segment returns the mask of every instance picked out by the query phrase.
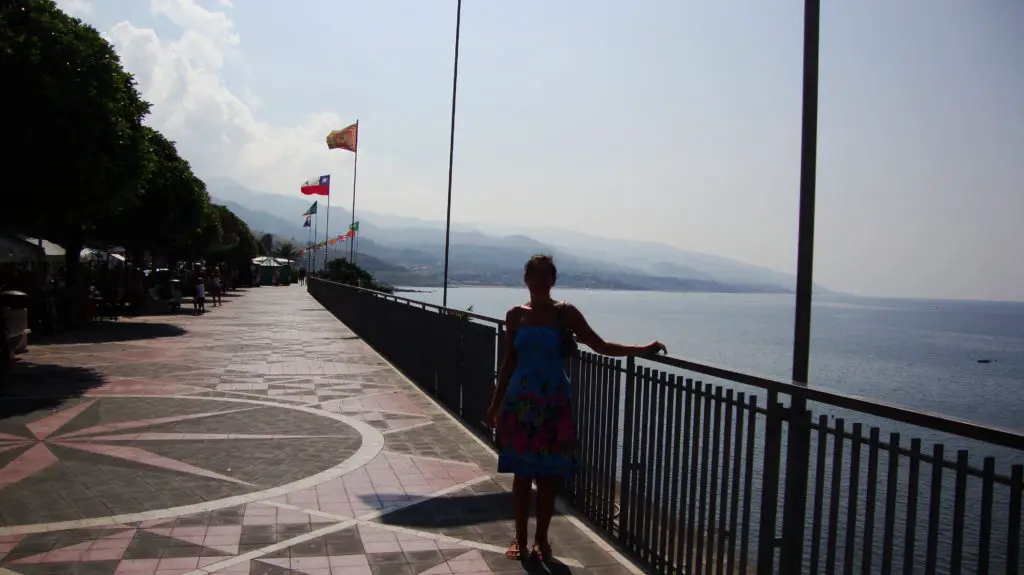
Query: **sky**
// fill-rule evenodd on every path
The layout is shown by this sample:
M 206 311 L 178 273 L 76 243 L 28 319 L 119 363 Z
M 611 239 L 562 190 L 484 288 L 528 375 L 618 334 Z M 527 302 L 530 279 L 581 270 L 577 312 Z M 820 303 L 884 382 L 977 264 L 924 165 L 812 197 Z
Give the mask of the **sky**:
M 455 222 L 553 227 L 611 237 L 650 240 L 795 273 L 800 160 L 803 2 L 738 1 L 465 0 L 462 11 L 452 213 Z M 1024 4 L 1017 0 L 862 0 L 822 3 L 815 280 L 832 289 L 861 295 L 1024 300 L 1024 34 Z M 326 150 L 326 133 L 360 120 L 357 209 L 436 220 L 445 219 L 456 0 L 301 0 L 60 0 L 61 7 L 97 28 L 114 46 L 153 108 L 148 123 L 167 134 L 201 177 L 230 177 L 258 191 L 297 196 L 301 181 L 331 172 L 333 196 L 351 202 L 352 153 Z

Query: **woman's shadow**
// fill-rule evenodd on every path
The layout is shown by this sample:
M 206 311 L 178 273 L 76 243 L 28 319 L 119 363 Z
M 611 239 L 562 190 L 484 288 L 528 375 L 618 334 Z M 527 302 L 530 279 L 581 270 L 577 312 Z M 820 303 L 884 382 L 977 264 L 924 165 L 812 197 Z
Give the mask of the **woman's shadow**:
M 536 555 L 531 553 L 529 556 L 519 561 L 526 573 L 540 575 L 560 575 L 569 574 L 573 572 L 571 568 L 556 558 L 552 558 L 542 562 Z

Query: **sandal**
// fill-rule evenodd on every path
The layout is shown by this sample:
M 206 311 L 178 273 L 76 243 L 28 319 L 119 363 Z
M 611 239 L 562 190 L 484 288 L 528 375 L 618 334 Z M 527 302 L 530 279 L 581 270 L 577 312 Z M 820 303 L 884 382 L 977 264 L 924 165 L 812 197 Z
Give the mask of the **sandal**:
M 510 544 L 505 553 L 505 558 L 512 560 L 517 560 L 521 559 L 522 555 L 521 550 L 523 546 L 520 544 L 520 540 L 518 538 L 514 538 Z
M 538 559 L 542 562 L 547 562 L 553 559 L 552 551 L 550 543 L 546 542 L 535 542 L 533 548 L 533 553 L 537 555 Z

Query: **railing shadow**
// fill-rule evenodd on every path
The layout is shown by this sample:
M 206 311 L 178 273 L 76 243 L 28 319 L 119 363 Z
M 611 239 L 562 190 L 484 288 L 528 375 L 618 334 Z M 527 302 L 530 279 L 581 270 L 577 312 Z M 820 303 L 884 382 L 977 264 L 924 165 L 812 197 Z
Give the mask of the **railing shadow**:
M 79 329 L 42 336 L 31 342 L 31 346 L 41 346 L 92 343 L 111 343 L 138 340 L 177 337 L 184 335 L 187 331 L 179 326 L 163 323 L 120 321 L 116 322 L 98 321 Z
M 106 380 L 103 375 L 90 368 L 64 366 L 52 364 L 15 361 L 0 368 L 0 421 L 10 418 L 30 414 L 37 411 L 54 409 L 69 399 L 81 397 L 87 392 L 102 385 Z

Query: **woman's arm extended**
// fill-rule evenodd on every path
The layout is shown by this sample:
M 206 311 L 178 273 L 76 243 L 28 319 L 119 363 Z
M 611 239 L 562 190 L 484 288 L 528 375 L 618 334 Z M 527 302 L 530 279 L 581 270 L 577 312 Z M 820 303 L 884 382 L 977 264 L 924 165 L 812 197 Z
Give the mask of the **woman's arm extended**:
M 514 307 L 506 313 L 505 332 L 505 345 L 504 356 L 497 377 L 497 383 L 493 398 L 487 413 L 487 423 L 493 427 L 495 422 L 491 420 L 496 418 L 499 409 L 506 393 L 510 379 L 516 367 L 517 357 L 514 342 L 518 314 Z
M 568 305 L 567 308 L 569 324 L 579 341 L 586 345 L 599 354 L 614 357 L 651 355 L 667 351 L 665 346 L 656 340 L 645 345 L 628 345 L 606 341 L 592 329 L 580 311 L 574 305 Z

